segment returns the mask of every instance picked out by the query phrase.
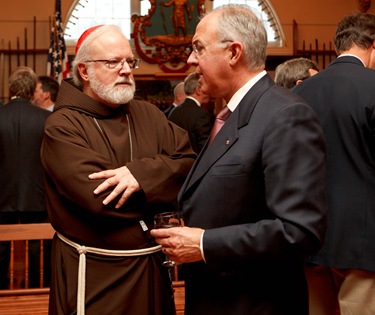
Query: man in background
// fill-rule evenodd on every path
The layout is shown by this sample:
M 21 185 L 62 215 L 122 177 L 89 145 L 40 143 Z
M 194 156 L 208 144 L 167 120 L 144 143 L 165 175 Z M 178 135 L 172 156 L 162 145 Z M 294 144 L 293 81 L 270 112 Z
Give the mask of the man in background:
M 10 102 L 0 107 L 0 173 L 3 178 L 0 182 L 0 224 L 37 223 L 48 221 L 44 193 L 43 171 L 40 156 L 40 152 L 45 122 L 50 112 L 31 103 L 37 83 L 37 76 L 30 67 L 18 67 L 11 75 L 9 79 L 9 88 Z M 29 279 L 30 287 L 39 287 L 39 241 L 29 242 L 30 252 L 30 268 Z M 0 243 L 0 280 L 2 289 L 7 287 L 7 276 L 9 261 L 9 243 Z M 48 285 L 49 269 L 49 259 L 46 257 L 45 283 Z
M 39 76 L 37 86 L 34 93 L 33 100 L 34 104 L 38 105 L 38 106 L 48 110 L 52 112 L 54 107 L 54 103 L 55 103 L 59 88 L 59 83 L 54 79 L 47 76 Z
M 175 86 L 173 91 L 174 95 L 174 100 L 171 106 L 168 107 L 164 112 L 164 113 L 166 116 L 168 118 L 172 111 L 180 104 L 185 100 L 186 96 L 184 89 L 184 82 L 180 82 Z
M 290 89 L 301 83 L 304 80 L 318 73 L 319 69 L 315 61 L 307 58 L 293 58 L 282 63 L 276 67 L 275 72 L 275 83 L 280 86 Z
M 328 213 L 328 225 L 326 237 L 322 249 L 310 259 L 311 266 L 307 268 L 310 297 L 310 315 L 323 315 L 334 314 L 336 308 L 340 309 L 340 315 L 375 315 L 375 152 L 375 71 L 369 69 L 375 48 L 375 16 L 367 13 L 354 13 L 343 18 L 338 24 L 334 39 L 334 43 L 338 57 L 327 68 L 295 87 L 292 91 L 304 98 L 317 114 L 323 127 L 327 145 Z
M 202 104 L 207 104 L 210 100 L 209 96 L 202 92 L 199 81 L 199 75 L 195 73 L 191 73 L 184 79 L 184 89 L 186 96 L 185 100 L 172 111 L 168 118 L 168 119 L 187 131 L 189 135 L 190 142 L 194 151 L 199 154 L 210 134 L 212 126 L 210 113 L 206 109 L 202 108 Z

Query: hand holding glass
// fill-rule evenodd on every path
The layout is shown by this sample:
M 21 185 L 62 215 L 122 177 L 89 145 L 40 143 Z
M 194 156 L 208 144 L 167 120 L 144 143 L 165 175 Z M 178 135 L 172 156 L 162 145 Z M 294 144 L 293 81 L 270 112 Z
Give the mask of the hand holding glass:
M 159 228 L 166 228 L 177 227 L 181 225 L 179 216 L 178 212 L 163 212 L 165 213 L 156 214 L 154 217 L 154 228 L 158 229 Z M 176 263 L 168 258 L 167 254 L 166 257 L 166 261 L 163 262 L 162 265 L 168 267 L 173 267 Z

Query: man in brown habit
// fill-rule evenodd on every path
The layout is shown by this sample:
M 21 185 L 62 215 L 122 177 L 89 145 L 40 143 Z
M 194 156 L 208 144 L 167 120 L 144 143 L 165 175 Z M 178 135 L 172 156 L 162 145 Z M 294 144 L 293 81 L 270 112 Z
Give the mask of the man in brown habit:
M 139 60 L 135 59 L 129 41 L 116 26 L 100 26 L 87 30 L 78 41 L 76 56 L 72 65 L 72 75 L 74 84 L 62 81 L 54 111 L 47 122 L 41 155 L 46 175 L 46 196 L 50 221 L 57 232 L 53 241 L 53 270 L 49 314 L 56 314 L 96 314 L 116 314 L 165 315 L 174 314 L 173 295 L 167 269 L 161 265 L 164 258 L 159 246 L 152 242 L 148 231 L 152 226 L 154 213 L 172 210 L 178 192 L 195 158 L 186 132 L 168 121 L 163 113 L 155 106 L 146 102 L 133 100 L 135 86 L 132 70 L 138 67 Z M 126 192 L 111 202 L 110 189 L 97 193 L 96 187 L 106 185 L 108 181 L 90 175 L 105 170 L 110 179 L 110 184 L 116 185 L 118 179 L 127 186 L 120 188 Z

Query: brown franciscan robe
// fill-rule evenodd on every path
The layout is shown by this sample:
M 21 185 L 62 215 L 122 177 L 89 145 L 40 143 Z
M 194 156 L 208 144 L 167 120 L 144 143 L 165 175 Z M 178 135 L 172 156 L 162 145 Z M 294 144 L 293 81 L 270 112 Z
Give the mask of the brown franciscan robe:
M 133 100 L 129 103 L 116 109 L 110 108 L 94 100 L 64 80 L 61 85 L 54 112 L 46 122 L 44 139 L 41 151 L 42 161 L 45 172 L 47 207 L 51 223 L 56 230 L 65 237 L 81 245 L 114 250 L 128 250 L 139 249 L 151 246 L 138 221 L 143 220 L 152 229 L 152 218 L 155 213 L 173 209 L 177 194 L 196 156 L 190 146 L 187 133 L 167 120 L 164 114 L 155 106 L 146 102 Z M 112 257 L 87 254 L 85 314 L 135 314 L 160 315 L 175 314 L 170 283 L 166 268 L 161 266 L 163 255 L 159 252 L 154 254 L 134 257 Z M 78 254 L 76 250 L 55 237 L 53 251 L 53 271 L 50 302 L 50 314 L 74 314 L 76 310 L 77 276 L 78 272 Z M 101 202 L 114 188 L 95 196 L 93 191 L 104 180 L 89 180 L 88 175 L 94 172 L 121 167 L 126 165 L 143 189 L 136 193 L 119 209 L 115 209 L 116 200 L 105 207 Z

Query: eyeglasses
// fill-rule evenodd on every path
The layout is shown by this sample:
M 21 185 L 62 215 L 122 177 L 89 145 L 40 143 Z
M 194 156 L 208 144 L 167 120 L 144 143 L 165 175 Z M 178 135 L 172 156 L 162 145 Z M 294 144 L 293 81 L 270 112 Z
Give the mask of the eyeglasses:
M 104 63 L 105 66 L 110 69 L 122 69 L 125 63 L 126 62 L 131 69 L 136 69 L 138 68 L 140 63 L 140 59 L 134 58 L 136 59 L 124 59 L 120 60 L 116 59 L 112 59 L 92 60 L 85 60 L 85 62 L 100 62 Z
M 202 55 L 202 54 L 205 49 L 205 47 L 198 42 L 197 43 L 192 45 L 192 49 L 193 51 L 197 56 Z M 225 39 L 227 40 L 222 40 L 218 42 L 220 43 L 232 43 L 233 41 L 234 40 Z

